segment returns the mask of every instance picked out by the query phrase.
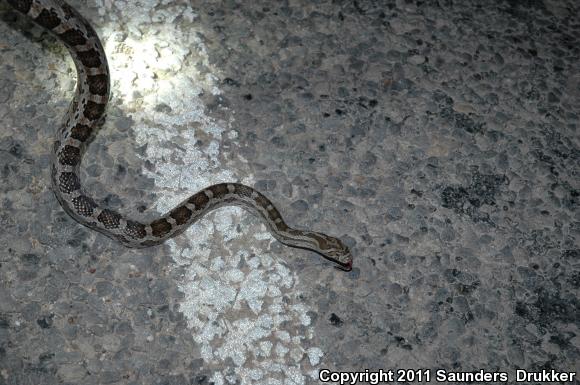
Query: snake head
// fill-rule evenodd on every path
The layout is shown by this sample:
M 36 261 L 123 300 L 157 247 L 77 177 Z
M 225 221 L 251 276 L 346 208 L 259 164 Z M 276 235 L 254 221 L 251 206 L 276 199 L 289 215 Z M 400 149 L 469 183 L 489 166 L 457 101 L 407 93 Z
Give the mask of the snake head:
M 341 270 L 348 271 L 352 270 L 352 257 L 351 253 L 349 249 L 340 239 L 326 235 L 324 235 L 323 240 L 319 242 L 319 248 L 318 252 L 323 256 L 328 259 L 338 264 L 337 268 Z

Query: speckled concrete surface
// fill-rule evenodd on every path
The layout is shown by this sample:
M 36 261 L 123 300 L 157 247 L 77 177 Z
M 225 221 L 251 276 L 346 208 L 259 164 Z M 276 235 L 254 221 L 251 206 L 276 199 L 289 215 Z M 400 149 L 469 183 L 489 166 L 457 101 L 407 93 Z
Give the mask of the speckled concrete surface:
M 74 222 L 63 212 L 48 186 L 51 141 L 75 88 L 73 63 L 57 40 L 16 14 L 0 0 L 0 200 L 0 384 L 316 384 L 318 370 L 443 369 L 450 371 L 505 371 L 514 384 L 516 369 L 580 371 L 580 279 L 579 214 L 580 8 L 575 1 L 532 0 L 495 2 L 409 1 L 139 1 L 86 0 L 70 2 L 95 24 L 108 52 L 115 87 L 107 122 L 84 158 L 84 184 L 113 208 L 150 219 L 206 184 L 235 179 L 255 186 L 273 199 L 291 224 L 343 236 L 355 253 L 355 270 L 344 274 L 311 252 L 288 249 L 274 240 L 258 220 L 235 208 L 220 209 L 162 248 L 130 251 Z

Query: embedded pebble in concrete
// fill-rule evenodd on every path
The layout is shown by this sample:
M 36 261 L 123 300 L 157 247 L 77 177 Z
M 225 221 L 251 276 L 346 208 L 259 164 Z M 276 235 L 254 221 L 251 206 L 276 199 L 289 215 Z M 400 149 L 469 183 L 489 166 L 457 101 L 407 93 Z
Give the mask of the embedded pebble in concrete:
M 221 181 L 238 181 L 253 185 L 271 197 L 290 224 L 339 236 L 352 248 L 356 264 L 350 273 L 341 272 L 313 252 L 291 249 L 274 240 L 260 221 L 238 208 L 223 208 L 207 216 L 180 236 L 157 248 L 129 250 L 75 222 L 62 210 L 49 187 L 50 151 L 54 134 L 68 106 L 75 84 L 72 60 L 56 39 L 0 3 L 0 119 L 4 128 L 0 136 L 0 225 L 0 384 L 314 384 L 319 370 L 442 369 L 449 371 L 505 371 L 513 382 L 517 369 L 574 371 L 580 359 L 578 201 L 578 113 L 580 109 L 579 6 L 573 1 L 504 2 L 482 6 L 471 2 L 250 2 L 71 0 L 71 4 L 90 20 L 105 44 L 112 72 L 113 92 L 106 121 L 83 160 L 83 183 L 90 192 L 116 210 L 150 220 L 204 186 Z

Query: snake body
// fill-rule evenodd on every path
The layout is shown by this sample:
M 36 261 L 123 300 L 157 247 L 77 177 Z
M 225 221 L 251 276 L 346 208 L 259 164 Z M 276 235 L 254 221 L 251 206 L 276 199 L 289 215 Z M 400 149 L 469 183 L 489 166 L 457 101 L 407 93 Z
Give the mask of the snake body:
M 104 234 L 128 247 L 139 248 L 157 245 L 182 232 L 210 211 L 226 205 L 240 206 L 263 219 L 272 235 L 283 244 L 293 247 L 309 249 L 336 263 L 344 270 L 351 270 L 352 258 L 348 247 L 339 239 L 322 233 L 293 229 L 285 223 L 279 212 L 269 199 L 252 187 L 237 183 L 222 183 L 209 186 L 194 194 L 164 215 L 148 223 L 132 220 L 96 202 L 82 187 L 79 170 L 83 155 L 91 138 L 104 118 L 110 91 L 109 69 L 105 52 L 98 36 L 87 20 L 68 4 L 60 0 L 8 0 L 8 4 L 54 34 L 61 41 L 65 44 L 73 59 L 77 70 L 77 84 L 76 91 L 54 144 L 51 171 L 52 187 L 57 198 L 65 211 L 79 223 Z

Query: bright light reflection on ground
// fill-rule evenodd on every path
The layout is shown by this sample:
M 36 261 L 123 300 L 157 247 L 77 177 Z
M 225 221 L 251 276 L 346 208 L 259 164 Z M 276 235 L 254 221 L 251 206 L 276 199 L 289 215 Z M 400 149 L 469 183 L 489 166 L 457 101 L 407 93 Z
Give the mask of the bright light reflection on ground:
M 215 370 L 212 380 L 218 385 L 232 383 L 238 379 L 241 383 L 304 384 L 307 376 L 314 377 L 323 352 L 317 347 L 303 348 L 304 342 L 312 339 L 313 333 L 307 308 L 296 298 L 299 294 L 297 276 L 264 251 L 273 239 L 261 224 L 245 225 L 240 234 L 236 227 L 247 215 L 239 208 L 227 208 L 193 226 L 177 240 L 168 243 L 177 264 L 188 267 L 180 286 L 186 296 L 181 307 L 189 322 L 204 359 Z M 222 135 L 227 134 L 233 139 L 238 134 L 229 128 L 230 122 L 217 122 L 205 115 L 205 108 L 199 97 L 202 92 L 219 93 L 215 71 L 209 64 L 206 49 L 193 29 L 180 28 L 173 22 L 180 17 L 190 22 L 189 26 L 195 29 L 195 12 L 188 6 L 177 7 L 161 11 L 153 10 L 157 3 L 153 1 L 127 2 L 106 0 L 103 5 L 114 22 L 120 13 L 124 23 L 120 33 L 117 22 L 102 27 L 101 33 L 105 38 L 114 91 L 113 102 L 135 121 L 136 146 L 147 144 L 146 159 L 156 165 L 154 173 L 143 168 L 143 172 L 153 178 L 159 191 L 167 191 L 157 203 L 157 209 L 163 213 L 190 194 L 209 184 L 237 179 L 235 171 L 224 169 L 218 157 Z M 200 73 L 194 65 L 183 64 L 189 56 L 211 70 L 209 74 Z M 196 146 L 198 133 L 203 133 L 205 145 Z M 224 367 L 224 361 L 229 358 L 235 367 Z M 252 178 L 243 178 L 242 182 L 252 184 Z M 215 247 L 218 239 L 223 240 L 221 247 Z M 309 359 L 303 363 L 305 353 Z

